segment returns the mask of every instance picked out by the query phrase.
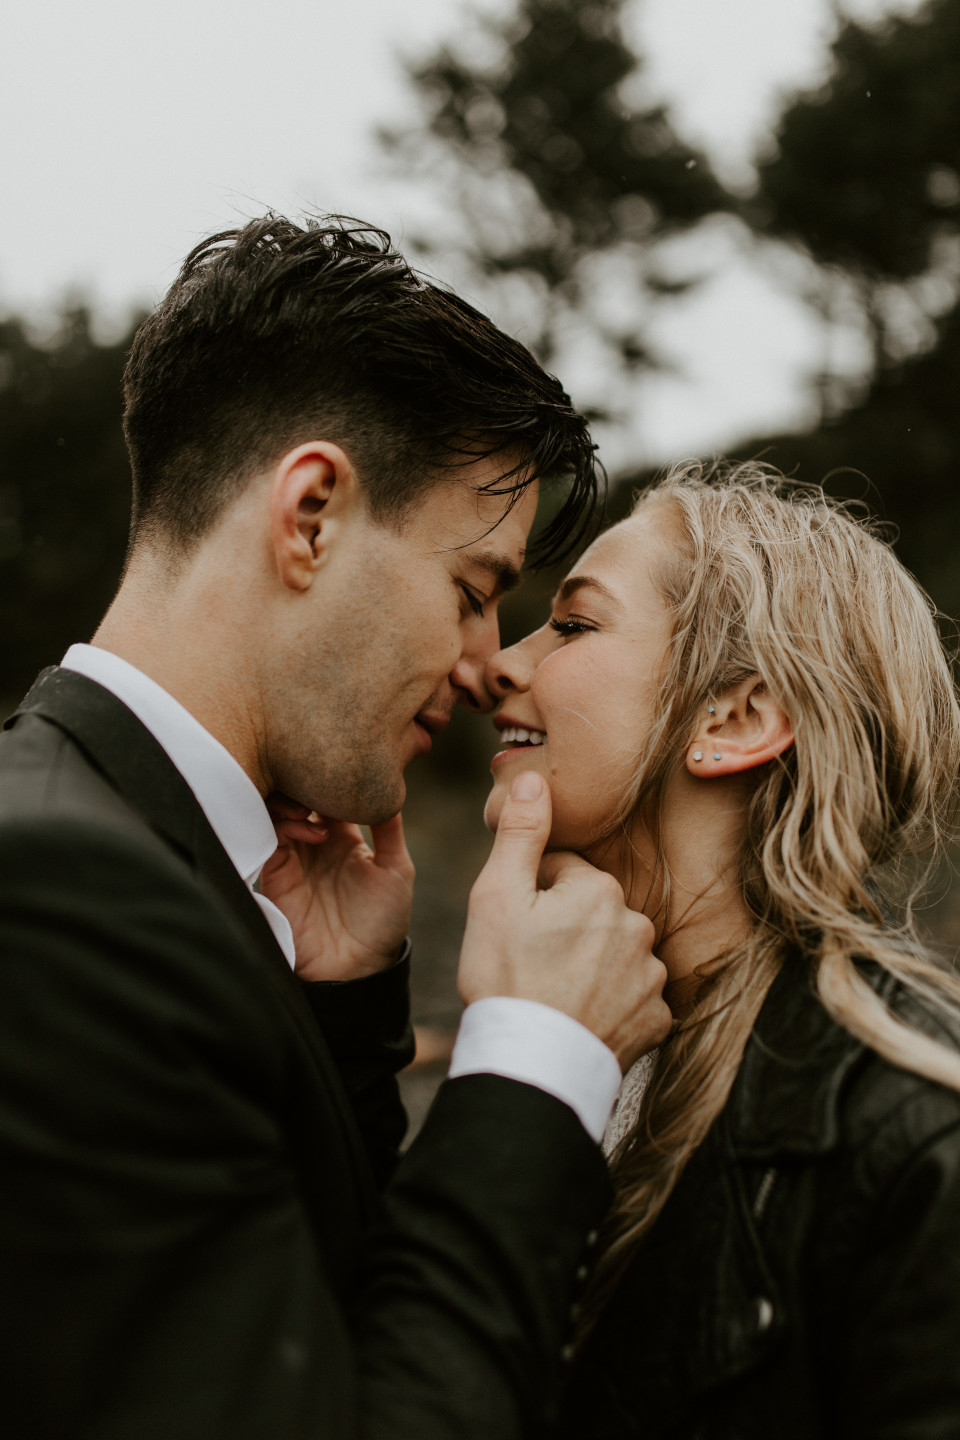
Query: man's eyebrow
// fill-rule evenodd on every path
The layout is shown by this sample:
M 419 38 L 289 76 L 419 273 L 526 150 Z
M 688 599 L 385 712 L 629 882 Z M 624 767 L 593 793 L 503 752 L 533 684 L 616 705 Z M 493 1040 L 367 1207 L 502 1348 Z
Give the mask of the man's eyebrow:
M 505 555 L 493 552 L 470 553 L 469 560 L 472 565 L 490 574 L 496 582 L 496 589 L 503 593 L 513 590 L 519 584 L 521 577 L 521 569 Z
M 579 574 L 569 577 L 561 583 L 556 595 L 557 602 L 562 603 L 569 601 L 576 592 L 583 588 L 590 588 L 595 590 L 613 603 L 622 607 L 622 603 L 614 593 L 599 580 L 588 575 Z

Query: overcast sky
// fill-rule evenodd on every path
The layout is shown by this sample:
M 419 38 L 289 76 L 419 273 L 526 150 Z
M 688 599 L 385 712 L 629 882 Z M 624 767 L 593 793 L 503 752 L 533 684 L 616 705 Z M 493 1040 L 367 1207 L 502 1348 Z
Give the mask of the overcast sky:
M 37 311 L 80 289 L 115 318 L 163 293 L 184 253 L 204 234 L 269 207 L 292 213 L 316 207 L 361 214 L 401 236 L 410 220 L 401 186 L 385 184 L 373 135 L 377 126 L 414 116 L 400 57 L 421 55 L 462 26 L 462 0 L 275 0 L 152 0 L 31 0 L 31 5 L 6 6 L 0 55 L 0 308 Z M 669 100 L 678 128 L 708 151 L 723 176 L 734 183 L 749 177 L 749 159 L 784 94 L 821 76 L 831 24 L 831 0 L 637 0 L 627 13 L 627 25 L 647 56 L 649 93 Z M 687 376 L 651 387 L 638 420 L 636 444 L 652 455 L 721 445 L 758 427 L 770 428 L 804 414 L 802 375 L 817 364 L 818 338 L 808 317 L 717 234 L 710 253 L 724 275 L 677 311 L 666 338 Z M 847 8 L 865 14 L 912 7 L 912 0 L 848 0 Z M 477 7 L 495 13 L 512 8 L 509 0 L 477 0 Z

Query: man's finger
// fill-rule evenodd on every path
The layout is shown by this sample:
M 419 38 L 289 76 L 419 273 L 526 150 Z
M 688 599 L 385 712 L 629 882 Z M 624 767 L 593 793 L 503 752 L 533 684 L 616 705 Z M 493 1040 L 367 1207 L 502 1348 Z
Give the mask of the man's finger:
M 595 867 L 581 856 L 569 851 L 553 851 L 544 854 L 540 863 L 537 879 L 538 889 L 550 889 L 560 880 L 571 876 L 580 871 L 595 872 Z
M 515 777 L 501 812 L 492 851 L 481 876 L 497 886 L 515 888 L 519 885 L 534 891 L 542 855 L 550 833 L 552 818 L 550 791 L 543 777 L 534 771 L 526 771 Z

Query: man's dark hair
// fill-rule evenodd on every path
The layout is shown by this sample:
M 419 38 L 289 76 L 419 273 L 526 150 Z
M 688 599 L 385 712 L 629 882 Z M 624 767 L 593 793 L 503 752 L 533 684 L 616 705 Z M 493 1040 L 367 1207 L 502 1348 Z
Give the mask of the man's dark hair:
M 597 505 L 599 468 L 586 424 L 557 380 L 545 373 L 530 353 L 473 306 L 413 271 L 382 230 L 339 216 L 309 219 L 301 225 L 271 214 L 209 238 L 192 250 L 167 296 L 137 332 L 125 372 L 125 431 L 135 480 L 131 544 L 143 536 L 161 538 L 182 551 L 191 547 L 250 478 L 308 439 L 323 438 L 342 445 L 356 469 L 375 517 L 396 521 L 441 473 L 484 456 L 509 456 L 507 472 L 489 491 L 520 494 L 532 478 L 566 482 L 562 499 L 534 548 L 541 559 L 568 554 L 585 534 Z

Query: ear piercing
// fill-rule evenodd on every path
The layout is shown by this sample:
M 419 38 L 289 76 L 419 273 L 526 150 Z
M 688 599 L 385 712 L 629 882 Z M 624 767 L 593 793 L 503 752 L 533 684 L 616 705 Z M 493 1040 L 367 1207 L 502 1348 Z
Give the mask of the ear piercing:
M 703 751 L 698 749 L 691 753 L 693 761 L 699 763 L 704 759 Z M 707 712 L 710 716 L 716 713 L 716 708 L 714 704 L 707 705 Z M 713 756 L 714 761 L 719 761 L 722 757 L 721 753 L 714 753 Z

